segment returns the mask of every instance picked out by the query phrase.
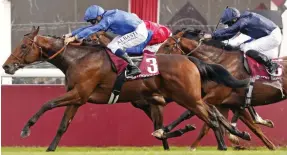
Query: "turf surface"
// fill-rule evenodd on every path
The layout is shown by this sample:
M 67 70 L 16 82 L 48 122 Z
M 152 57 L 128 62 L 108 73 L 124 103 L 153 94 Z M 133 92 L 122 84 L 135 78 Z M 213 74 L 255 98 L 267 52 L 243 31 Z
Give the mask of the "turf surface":
M 50 153 L 52 152 L 45 152 L 46 147 L 2 147 L 2 155 L 52 155 L 50 154 L 57 155 L 113 155 L 183 155 L 187 154 L 198 155 L 287 155 L 287 148 L 281 148 L 274 151 L 270 151 L 265 148 L 252 148 L 249 150 L 239 151 L 235 151 L 231 148 L 227 151 L 217 151 L 215 147 L 200 147 L 195 151 L 191 151 L 186 147 L 171 147 L 171 151 L 163 151 L 161 147 L 61 147 L 57 148 L 56 152 Z

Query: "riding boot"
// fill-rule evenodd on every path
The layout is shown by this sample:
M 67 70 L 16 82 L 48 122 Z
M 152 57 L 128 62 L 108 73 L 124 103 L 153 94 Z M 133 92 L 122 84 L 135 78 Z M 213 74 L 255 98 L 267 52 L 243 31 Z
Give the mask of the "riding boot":
M 136 66 L 130 58 L 127 53 L 120 49 L 118 49 L 115 53 L 116 55 L 126 61 L 128 64 L 127 68 L 128 70 L 127 76 L 135 76 L 141 74 L 141 73 L 140 69 Z
M 251 57 L 257 61 L 259 63 L 263 64 L 267 69 L 267 70 L 271 75 L 275 73 L 278 67 L 279 67 L 277 63 L 272 62 L 271 59 L 270 59 L 265 55 L 261 53 L 254 50 L 250 50 L 246 52 L 246 56 L 247 55 Z

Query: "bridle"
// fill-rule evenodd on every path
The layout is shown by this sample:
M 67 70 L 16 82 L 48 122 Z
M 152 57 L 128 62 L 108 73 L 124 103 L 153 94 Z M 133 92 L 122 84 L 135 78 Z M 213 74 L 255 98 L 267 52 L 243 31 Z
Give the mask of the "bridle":
M 23 37 L 31 41 L 33 43 L 30 45 L 25 44 L 25 47 L 26 45 L 28 49 L 25 49 L 25 51 L 21 53 L 24 53 L 19 57 L 17 56 L 13 53 L 11 53 L 11 57 L 12 56 L 18 60 L 18 64 L 22 67 L 26 66 L 27 65 L 29 64 L 25 61 L 25 57 L 30 53 L 33 48 L 33 46 L 35 46 L 39 49 L 41 54 L 40 60 L 41 61 L 37 63 L 39 63 L 43 61 L 43 55 L 48 56 L 47 54 L 43 52 L 42 48 L 35 43 L 35 41 L 30 38 L 26 36 Z M 35 64 L 34 62 L 33 64 Z
M 175 41 L 174 47 L 179 49 L 183 55 L 187 55 L 188 56 L 197 50 L 201 45 L 204 39 L 205 38 L 202 38 L 200 39 L 198 44 L 197 47 L 192 50 L 187 54 L 180 48 L 180 44 L 181 38 L 182 37 L 176 38 L 173 36 L 168 37 L 172 39 Z M 167 53 L 170 54 L 171 54 L 171 52 Z
M 67 45 L 65 45 L 58 51 L 52 55 L 50 57 L 47 53 L 43 52 L 43 48 L 36 43 L 37 36 L 34 37 L 34 40 L 28 37 L 29 36 L 25 36 L 23 37 L 31 41 L 33 43 L 30 45 L 26 45 L 28 49 L 23 52 L 23 54 L 19 57 L 17 56 L 13 53 L 11 53 L 12 56 L 18 60 L 18 66 L 19 64 L 21 68 L 22 67 L 29 65 L 35 65 L 46 61 L 51 60 L 61 53 L 62 52 L 66 50 Z M 30 64 L 25 61 L 25 57 L 32 51 L 33 47 L 34 46 L 40 50 L 40 60 L 35 63 L 32 63 Z M 82 43 L 71 43 L 69 44 L 75 45 L 79 45 Z

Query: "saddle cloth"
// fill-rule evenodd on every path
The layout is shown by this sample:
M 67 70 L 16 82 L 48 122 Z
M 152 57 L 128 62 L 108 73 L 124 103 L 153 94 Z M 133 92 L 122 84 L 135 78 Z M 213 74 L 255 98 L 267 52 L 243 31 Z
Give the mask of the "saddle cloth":
M 256 78 L 257 80 L 272 81 L 280 80 L 282 78 L 283 68 L 281 64 L 281 62 L 284 60 L 280 59 L 273 59 L 271 60 L 279 65 L 279 66 L 275 74 L 276 75 L 270 75 L 267 71 L 264 65 L 258 63 L 257 61 L 250 57 L 244 54 L 245 61 L 247 61 L 248 62 L 244 65 L 246 69 L 250 74 L 251 76 Z
M 127 80 L 132 80 L 149 77 L 154 76 L 160 74 L 158 68 L 158 66 L 155 54 L 154 53 L 147 50 L 146 49 L 143 53 L 143 56 L 131 57 L 132 61 L 138 66 L 142 73 L 134 77 L 127 77 L 126 76 Z M 119 75 L 124 71 L 126 71 L 126 68 L 128 64 L 127 62 L 113 54 L 108 48 L 107 51 L 107 52 L 110 57 L 112 62 L 114 65 L 115 66 L 117 75 Z

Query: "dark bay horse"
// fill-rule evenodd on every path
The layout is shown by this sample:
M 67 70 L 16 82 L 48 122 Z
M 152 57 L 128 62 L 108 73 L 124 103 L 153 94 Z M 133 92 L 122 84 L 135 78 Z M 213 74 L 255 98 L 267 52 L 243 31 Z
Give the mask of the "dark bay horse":
M 54 151 L 72 119 L 78 108 L 88 102 L 96 104 L 107 104 L 117 74 L 112 70 L 112 64 L 107 53 L 107 48 L 100 46 L 92 47 L 84 46 L 64 45 L 64 40 L 56 38 L 38 35 L 39 28 L 33 27 L 31 33 L 25 35 L 20 43 L 14 50 L 3 65 L 5 72 L 9 74 L 14 74 L 17 70 L 35 62 L 42 61 L 48 61 L 62 71 L 65 75 L 65 84 L 67 92 L 60 96 L 45 103 L 27 122 L 21 132 L 21 137 L 26 137 L 30 135 L 30 129 L 44 113 L 55 108 L 67 106 L 67 108 L 57 133 L 57 135 L 46 151 Z M 160 75 L 155 76 L 148 78 L 130 81 L 124 83 L 118 102 L 132 102 L 142 100 L 146 100 L 150 104 L 165 103 L 164 98 L 170 98 L 181 106 L 193 112 L 210 127 L 213 129 L 218 143 L 218 150 L 227 150 L 219 125 L 223 125 L 229 132 L 246 140 L 250 140 L 250 136 L 247 132 L 242 132 L 233 127 L 217 110 L 215 107 L 205 104 L 201 96 L 201 86 L 202 82 L 210 80 L 237 88 L 245 87 L 249 84 L 249 80 L 237 80 L 226 70 L 222 66 L 214 64 L 206 64 L 199 60 L 180 55 L 168 55 L 164 54 L 155 56 L 156 58 Z
M 249 75 L 245 69 L 243 63 L 243 54 L 239 51 L 228 51 L 222 48 L 224 43 L 214 40 L 203 41 L 201 40 L 203 33 L 199 30 L 183 30 L 178 32 L 173 36 L 169 38 L 161 48 L 165 50 L 160 49 L 158 53 L 181 54 L 190 54 L 199 59 L 209 63 L 221 64 L 238 79 L 244 79 L 249 77 Z M 208 103 L 217 106 L 220 112 L 227 117 L 229 109 L 232 109 L 247 126 L 258 136 L 269 149 L 273 150 L 275 147 L 273 143 L 265 136 L 261 130 L 253 121 L 251 117 L 245 109 L 241 109 L 240 107 L 245 101 L 245 95 L 243 90 L 239 91 L 234 91 L 231 89 L 222 85 L 212 84 L 204 87 L 204 91 L 206 94 L 203 99 Z M 254 85 L 254 89 L 252 95 L 251 106 L 257 106 L 271 104 L 278 102 L 285 99 L 282 95 L 281 91 L 271 86 L 266 85 L 261 81 L 256 81 Z M 192 148 L 198 147 L 200 140 L 209 132 L 209 126 L 204 125 L 196 141 L 192 144 Z M 284 70 L 283 75 L 283 86 L 284 94 L 286 94 L 287 86 L 287 70 Z M 171 124 L 173 127 L 187 118 L 183 117 L 190 117 L 187 111 L 182 117 Z M 271 121 L 260 119 L 261 123 L 267 126 L 272 126 Z M 237 145 L 239 143 L 238 139 L 230 134 L 230 140 Z M 283 57 L 283 67 L 286 68 L 287 57 Z

